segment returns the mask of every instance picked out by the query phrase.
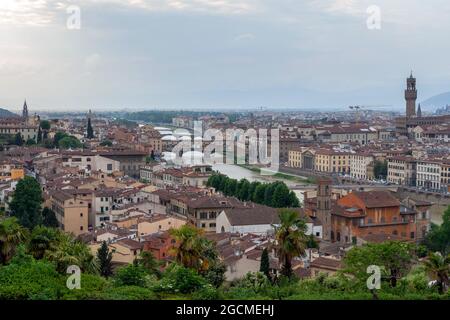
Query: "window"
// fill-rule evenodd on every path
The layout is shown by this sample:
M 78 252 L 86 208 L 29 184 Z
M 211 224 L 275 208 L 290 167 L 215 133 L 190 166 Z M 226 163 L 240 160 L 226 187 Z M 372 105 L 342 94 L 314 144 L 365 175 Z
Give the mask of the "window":
M 83 217 L 83 213 L 80 213 L 80 217 Z
M 415 238 L 415 233 L 413 232 L 410 233 L 410 238 L 413 239 Z
M 112 168 L 113 170 L 112 164 L 107 164 L 107 169 L 108 171 L 112 171 Z
M 83 231 L 84 228 L 82 227 L 84 226 L 80 226 L 80 231 Z

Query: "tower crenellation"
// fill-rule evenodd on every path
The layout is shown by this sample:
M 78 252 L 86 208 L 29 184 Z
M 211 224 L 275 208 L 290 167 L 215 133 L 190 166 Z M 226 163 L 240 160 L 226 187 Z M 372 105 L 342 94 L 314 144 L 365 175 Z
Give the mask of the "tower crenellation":
M 409 117 L 414 117 L 416 114 L 416 103 L 417 95 L 416 82 L 416 78 L 413 77 L 412 72 L 409 78 L 407 78 L 407 87 L 405 91 L 406 109 L 406 117 L 411 118 Z

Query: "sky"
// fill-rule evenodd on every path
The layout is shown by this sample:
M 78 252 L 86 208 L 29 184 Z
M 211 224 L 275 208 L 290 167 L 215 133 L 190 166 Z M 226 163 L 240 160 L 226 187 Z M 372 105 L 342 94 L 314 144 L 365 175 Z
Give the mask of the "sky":
M 311 109 L 330 108 L 346 111 L 349 105 L 384 106 L 381 108 L 404 110 L 403 92 L 406 80 L 412 70 L 417 79 L 419 101 L 450 90 L 449 36 L 450 32 L 450 0 L 440 0 L 217 0 L 0 0 L 0 106 L 12 110 L 20 109 L 26 97 L 30 110 L 98 110 L 205 109 L 210 110 L 222 108 L 241 110 L 254 107 Z

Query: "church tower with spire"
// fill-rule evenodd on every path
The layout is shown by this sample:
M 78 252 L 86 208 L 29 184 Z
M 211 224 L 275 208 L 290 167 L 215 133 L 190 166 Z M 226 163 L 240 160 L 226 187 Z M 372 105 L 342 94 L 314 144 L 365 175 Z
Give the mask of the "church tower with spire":
M 419 103 L 417 111 L 417 117 L 422 117 L 422 114 L 421 107 L 420 103 Z
M 412 72 L 409 78 L 407 78 L 407 87 L 405 91 L 406 109 L 406 117 L 409 118 L 414 117 L 416 114 L 416 103 L 417 95 L 416 82 L 416 78 L 413 77 Z
M 28 123 L 29 118 L 27 102 L 26 103 L 26 99 L 23 106 L 22 115 L 23 121 L 26 123 Z

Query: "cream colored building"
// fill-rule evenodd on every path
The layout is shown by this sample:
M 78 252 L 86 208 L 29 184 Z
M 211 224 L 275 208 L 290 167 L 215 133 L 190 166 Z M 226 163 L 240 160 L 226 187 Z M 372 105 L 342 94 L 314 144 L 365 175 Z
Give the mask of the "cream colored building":
M 150 218 L 140 218 L 137 224 L 138 230 L 138 236 L 142 236 L 155 233 L 162 231 L 166 231 L 170 229 L 177 229 L 186 224 L 187 223 L 186 219 L 182 219 L 174 216 L 156 215 Z
M 302 150 L 300 149 L 292 149 L 294 150 L 289 150 L 288 155 L 288 164 L 290 167 L 297 168 L 301 168 L 302 166 Z
M 409 186 L 416 186 L 416 161 L 413 157 L 403 156 L 396 156 L 387 158 L 388 164 L 388 168 L 387 181 L 395 184 Z
M 335 173 L 342 173 L 346 174 L 350 173 L 350 157 L 351 153 L 344 151 L 329 149 L 316 149 L 315 156 L 315 170 L 320 172 Z
M 417 186 L 424 189 L 429 190 L 441 190 L 441 161 L 437 160 L 417 160 Z
M 88 218 L 89 214 L 88 201 L 81 199 L 76 194 L 72 194 L 62 191 L 57 191 L 52 193 L 50 197 L 51 207 L 55 214 L 60 227 L 64 232 L 72 233 L 77 236 L 88 231 Z
M 357 153 L 349 155 L 350 169 L 350 174 L 352 178 L 364 180 L 373 179 L 374 175 L 373 170 L 373 166 L 374 158 L 372 155 L 365 153 Z
M 143 244 L 137 241 L 133 240 L 126 238 L 128 239 L 123 239 L 113 243 L 108 244 L 108 248 L 112 253 L 112 262 L 119 264 L 130 264 L 134 262 L 134 260 L 138 258 L 143 248 Z M 96 255 L 98 250 L 102 245 L 101 241 L 94 244 L 91 244 L 90 247 L 92 254 Z

